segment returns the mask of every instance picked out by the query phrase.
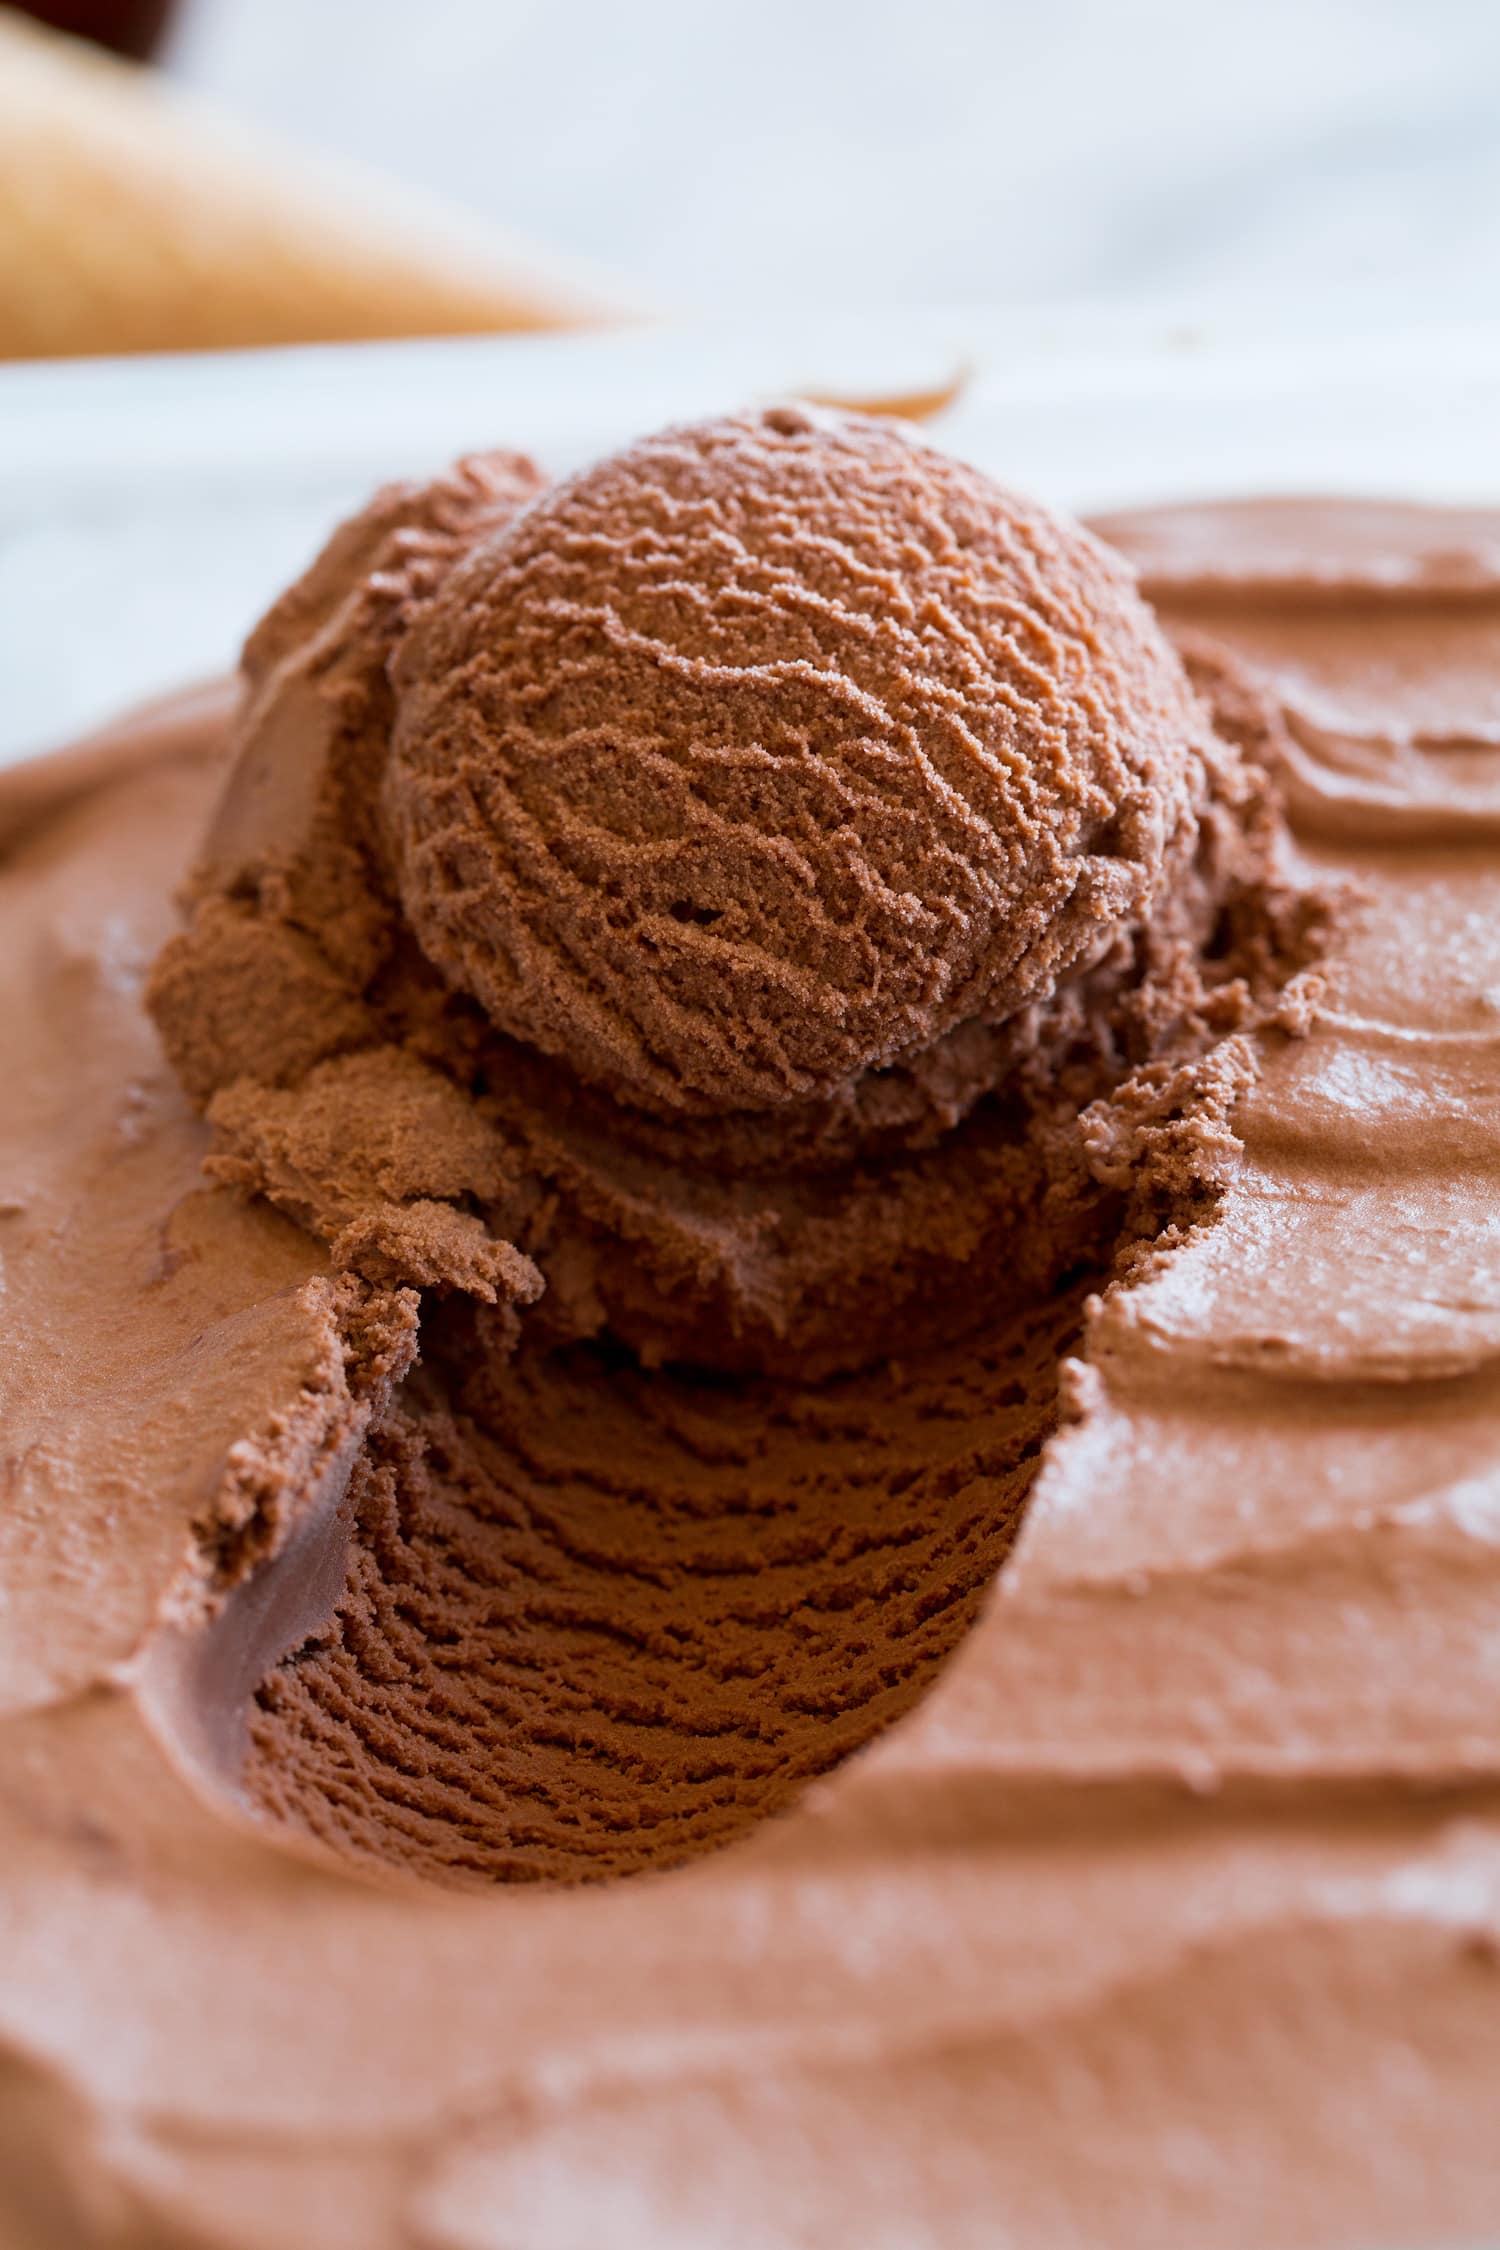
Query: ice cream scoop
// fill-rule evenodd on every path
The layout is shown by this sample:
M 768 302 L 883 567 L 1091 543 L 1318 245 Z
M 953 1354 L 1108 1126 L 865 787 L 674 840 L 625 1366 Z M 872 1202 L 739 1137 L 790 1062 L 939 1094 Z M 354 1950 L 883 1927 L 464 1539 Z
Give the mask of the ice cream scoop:
M 1120 562 L 1089 535 L 888 423 L 796 405 L 662 433 L 555 488 L 454 570 L 396 657 L 397 716 L 383 794 L 402 905 L 425 954 L 502 1029 L 625 1100 L 662 1112 L 762 1110 L 831 1094 L 977 1018 L 1001 1022 L 1054 989 L 1148 908 L 1194 827 L 1203 725 L 1181 669 Z
M 1121 1223 L 1078 1117 L 1140 1067 L 1198 1056 L 1288 970 L 1267 932 L 1276 859 L 1263 786 L 1215 732 L 1121 562 L 1083 530 L 942 454 L 894 422 L 786 405 L 659 434 L 553 488 L 515 455 L 478 456 L 424 486 L 392 487 L 343 528 L 247 642 L 238 756 L 193 887 L 189 925 L 157 963 L 151 1004 L 177 1072 L 214 1127 L 213 1176 L 278 1203 L 363 1276 L 501 1303 L 495 1347 L 515 1341 L 515 1307 L 551 1344 L 607 1332 L 644 1360 L 803 1372 L 864 1365 L 1047 1289 L 1106 1252 Z

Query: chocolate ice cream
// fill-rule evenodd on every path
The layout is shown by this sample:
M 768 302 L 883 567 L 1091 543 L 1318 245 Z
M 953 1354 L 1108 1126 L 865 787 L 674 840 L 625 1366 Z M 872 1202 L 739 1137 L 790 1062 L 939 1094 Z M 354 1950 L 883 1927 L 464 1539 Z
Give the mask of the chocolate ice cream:
M 422 949 L 504 1032 L 561 1061 L 589 1084 L 653 1112 L 719 1115 L 843 1099 L 868 1072 L 912 1069 L 964 1026 L 1002 1024 L 1108 950 L 1122 924 L 1143 918 L 1192 849 L 1207 735 L 1178 664 L 1118 562 L 1089 537 L 889 424 L 790 407 L 652 438 L 546 495 L 446 581 L 396 657 L 398 712 L 383 793 L 400 897 Z
M 795 406 L 664 434 L 550 490 L 504 455 L 376 499 L 251 636 L 238 764 L 151 998 L 171 1056 L 216 1132 L 211 1175 L 308 1223 L 366 1287 L 425 1289 L 420 1373 L 383 1416 L 349 1484 L 357 1556 L 331 1628 L 259 1687 L 247 1783 L 266 1806 L 361 1859 L 474 1880 L 595 1876 L 659 1864 L 729 1838 L 905 1708 L 954 1643 L 1010 1542 L 1084 1296 L 1123 1254 L 1209 1206 L 1229 1147 L 1222 1120 L 1248 1074 L 1240 1031 L 1280 1010 L 1319 938 L 1322 902 L 1290 883 L 1264 776 L 1218 733 L 1121 562 L 1081 528 L 1011 496 L 895 425 Z M 859 1530 L 844 1521 L 853 1446 L 862 1458 Z
M 1128 575 L 1098 542 L 888 424 L 796 406 L 664 434 L 546 493 L 510 458 L 470 462 L 428 491 L 388 493 L 343 533 L 250 641 L 241 761 L 196 884 L 192 924 L 162 959 L 152 1001 L 171 1057 L 217 1131 L 216 1175 L 280 1202 L 368 1278 L 454 1286 L 490 1303 L 538 1306 L 532 1326 L 554 1342 L 609 1332 L 645 1358 L 806 1375 L 863 1364 L 1040 1298 L 1072 1267 L 1108 1256 L 1121 1216 L 1092 1170 L 1077 1116 L 1148 1065 L 1186 1064 L 1269 1001 L 1308 953 L 1314 916 L 1283 884 L 1264 783 L 1214 731 Z M 511 1318 L 480 1325 L 497 1350 Z
M 162 1067 L 139 1001 L 173 876 L 223 788 L 226 718 L 195 703 L 0 791 L 0 1051 L 22 1100 L 0 1116 L 5 1412 L 0 1671 L 0 2230 L 27 2244 L 526 2250 L 804 2250 L 847 2239 L 920 2245 L 1409 2244 L 1482 2235 L 1494 2206 L 1492 2026 L 1500 1925 L 1494 1594 L 1497 881 L 1490 841 L 1499 526 L 1466 513 L 1267 505 L 1115 520 L 1195 692 L 1101 559 L 1184 728 L 1152 756 L 1189 777 L 1180 848 L 1046 996 L 939 1033 L 917 1060 L 760 1105 L 673 1106 L 489 1015 L 424 952 L 401 907 L 402 842 L 380 813 L 422 650 L 445 645 L 462 593 L 568 500 L 510 461 L 384 500 L 252 639 L 229 791 L 153 993 L 184 1078 Z M 842 1299 L 853 1337 L 798 1292 L 821 1221 L 865 1280 Z M 733 1316 L 725 1280 L 765 1240 L 781 1293 Z M 892 1275 L 925 1274 L 886 1316 L 866 1239 L 886 1210 Z M 688 1211 L 706 1248 L 679 1285 L 656 1247 Z M 994 494 L 987 520 L 1095 551 Z

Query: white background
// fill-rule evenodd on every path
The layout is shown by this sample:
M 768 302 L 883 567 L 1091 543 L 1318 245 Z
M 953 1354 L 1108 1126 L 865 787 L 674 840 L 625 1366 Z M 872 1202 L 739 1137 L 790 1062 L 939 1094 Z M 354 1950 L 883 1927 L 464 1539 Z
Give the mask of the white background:
M 885 0 L 188 0 L 168 60 L 178 75 L 296 138 L 384 165 L 637 281 L 662 308 L 685 315 L 764 303 L 1054 305 L 1081 299 L 1251 310 L 1272 324 L 1500 312 L 1500 4 L 1492 0 Z

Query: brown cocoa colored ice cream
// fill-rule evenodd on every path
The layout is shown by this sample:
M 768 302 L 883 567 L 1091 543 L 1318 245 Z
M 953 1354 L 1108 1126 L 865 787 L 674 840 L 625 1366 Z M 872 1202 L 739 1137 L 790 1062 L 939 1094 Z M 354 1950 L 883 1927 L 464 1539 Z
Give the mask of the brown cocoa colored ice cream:
M 982 580 L 1029 536 L 1077 559 L 1150 697 L 1105 690 L 1077 736 L 1186 789 L 1176 845 L 1048 992 L 934 1029 L 926 1048 L 764 1103 L 668 1102 L 508 1019 L 432 956 L 390 808 L 414 678 L 464 704 L 430 659 L 534 529 L 642 453 L 557 493 L 504 457 L 378 502 L 253 635 L 239 704 L 189 701 L 0 790 L 0 1253 L 4 1253 L 0 1692 L 0 2232 L 24 2244 L 526 2250 L 796 2250 L 846 2240 L 922 2246 L 1433 2243 L 1482 2237 L 1494 2211 L 1493 2020 L 1500 1925 L 1494 1503 L 1497 1473 L 1495 728 L 1500 521 L 1466 513 L 1290 503 L 1168 512 L 1109 523 L 1183 669 L 1099 549 L 996 494 Z M 722 442 L 913 452 L 909 439 L 817 421 Z M 845 1295 L 799 1311 L 819 1222 Z M 893 1355 L 878 1277 L 921 1268 Z M 1044 869 L 1072 848 L 1064 806 L 1023 828 Z M 475 793 L 515 754 L 488 724 L 469 743 Z M 1346 900 L 1321 985 L 1307 974 L 1330 892 Z M 166 893 L 208 828 L 178 938 Z M 960 505 L 921 452 L 922 520 Z M 1026 615 L 1079 594 L 1065 568 Z M 148 979 L 180 1078 L 143 1013 Z
M 551 490 L 511 456 L 472 460 L 427 489 L 389 491 L 345 530 L 250 639 L 238 766 L 195 884 L 190 926 L 162 957 L 152 1002 L 171 1060 L 216 1130 L 215 1176 L 280 1203 L 368 1279 L 454 1288 L 501 1309 L 478 1327 L 497 1350 L 522 1306 L 552 1342 L 610 1333 L 645 1359 L 802 1375 L 867 1364 L 1000 1310 L 1034 1307 L 1067 1272 L 1107 1259 L 1121 1219 L 1077 1122 L 1093 1101 L 1180 1110 L 1170 1076 L 1270 1002 L 1311 950 L 1316 914 L 1284 884 L 1265 782 L 1214 729 L 1124 566 L 1092 537 L 884 422 L 796 406 L 665 433 Z
M 549 491 L 510 456 L 471 460 L 431 487 L 381 494 L 251 636 L 236 770 L 151 1001 L 180 1076 L 215 1128 L 212 1176 L 311 1225 L 352 1280 L 427 1290 L 419 1373 L 373 1431 L 346 1501 L 382 1566 L 355 1566 L 334 1633 L 259 1688 L 247 1782 L 269 1809 L 360 1858 L 465 1880 L 594 1878 L 659 1865 L 729 1838 L 905 1708 L 953 1644 L 1013 1533 L 1084 1297 L 1122 1253 L 1210 1205 L 1248 1062 L 1234 1032 L 1294 1008 L 1287 986 L 1317 948 L 1322 903 L 1290 882 L 1265 776 L 1219 733 L 1122 562 L 1096 539 L 885 422 L 792 406 L 662 434 Z M 863 1503 L 856 1534 L 827 1511 L 858 1450 Z M 375 1711 L 359 1685 L 373 1643 L 393 1652 Z M 580 1549 L 552 1536 L 556 1510 L 589 1527 Z M 785 1615 L 817 1615 L 788 1643 Z
M 546 495 L 452 574 L 397 655 L 398 711 L 383 793 L 400 897 L 422 950 L 503 1030 L 621 1100 L 664 1112 L 776 1111 L 791 1102 L 836 1099 L 864 1074 L 907 1062 L 973 1021 L 1000 1025 L 1107 949 L 1121 923 L 1142 918 L 1188 851 L 1203 790 L 1201 724 L 1181 669 L 1118 561 L 1091 538 L 888 423 L 792 407 L 652 438 Z

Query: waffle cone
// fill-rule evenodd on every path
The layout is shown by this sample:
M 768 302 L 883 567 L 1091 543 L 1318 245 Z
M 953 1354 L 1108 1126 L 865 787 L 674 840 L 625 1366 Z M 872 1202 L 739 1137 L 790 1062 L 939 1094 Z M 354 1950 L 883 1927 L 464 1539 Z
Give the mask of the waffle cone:
M 64 356 L 555 327 L 619 317 L 624 307 L 603 290 L 462 214 L 375 175 L 302 157 L 241 128 L 147 72 L 32 25 L 0 7 L 0 357 Z

